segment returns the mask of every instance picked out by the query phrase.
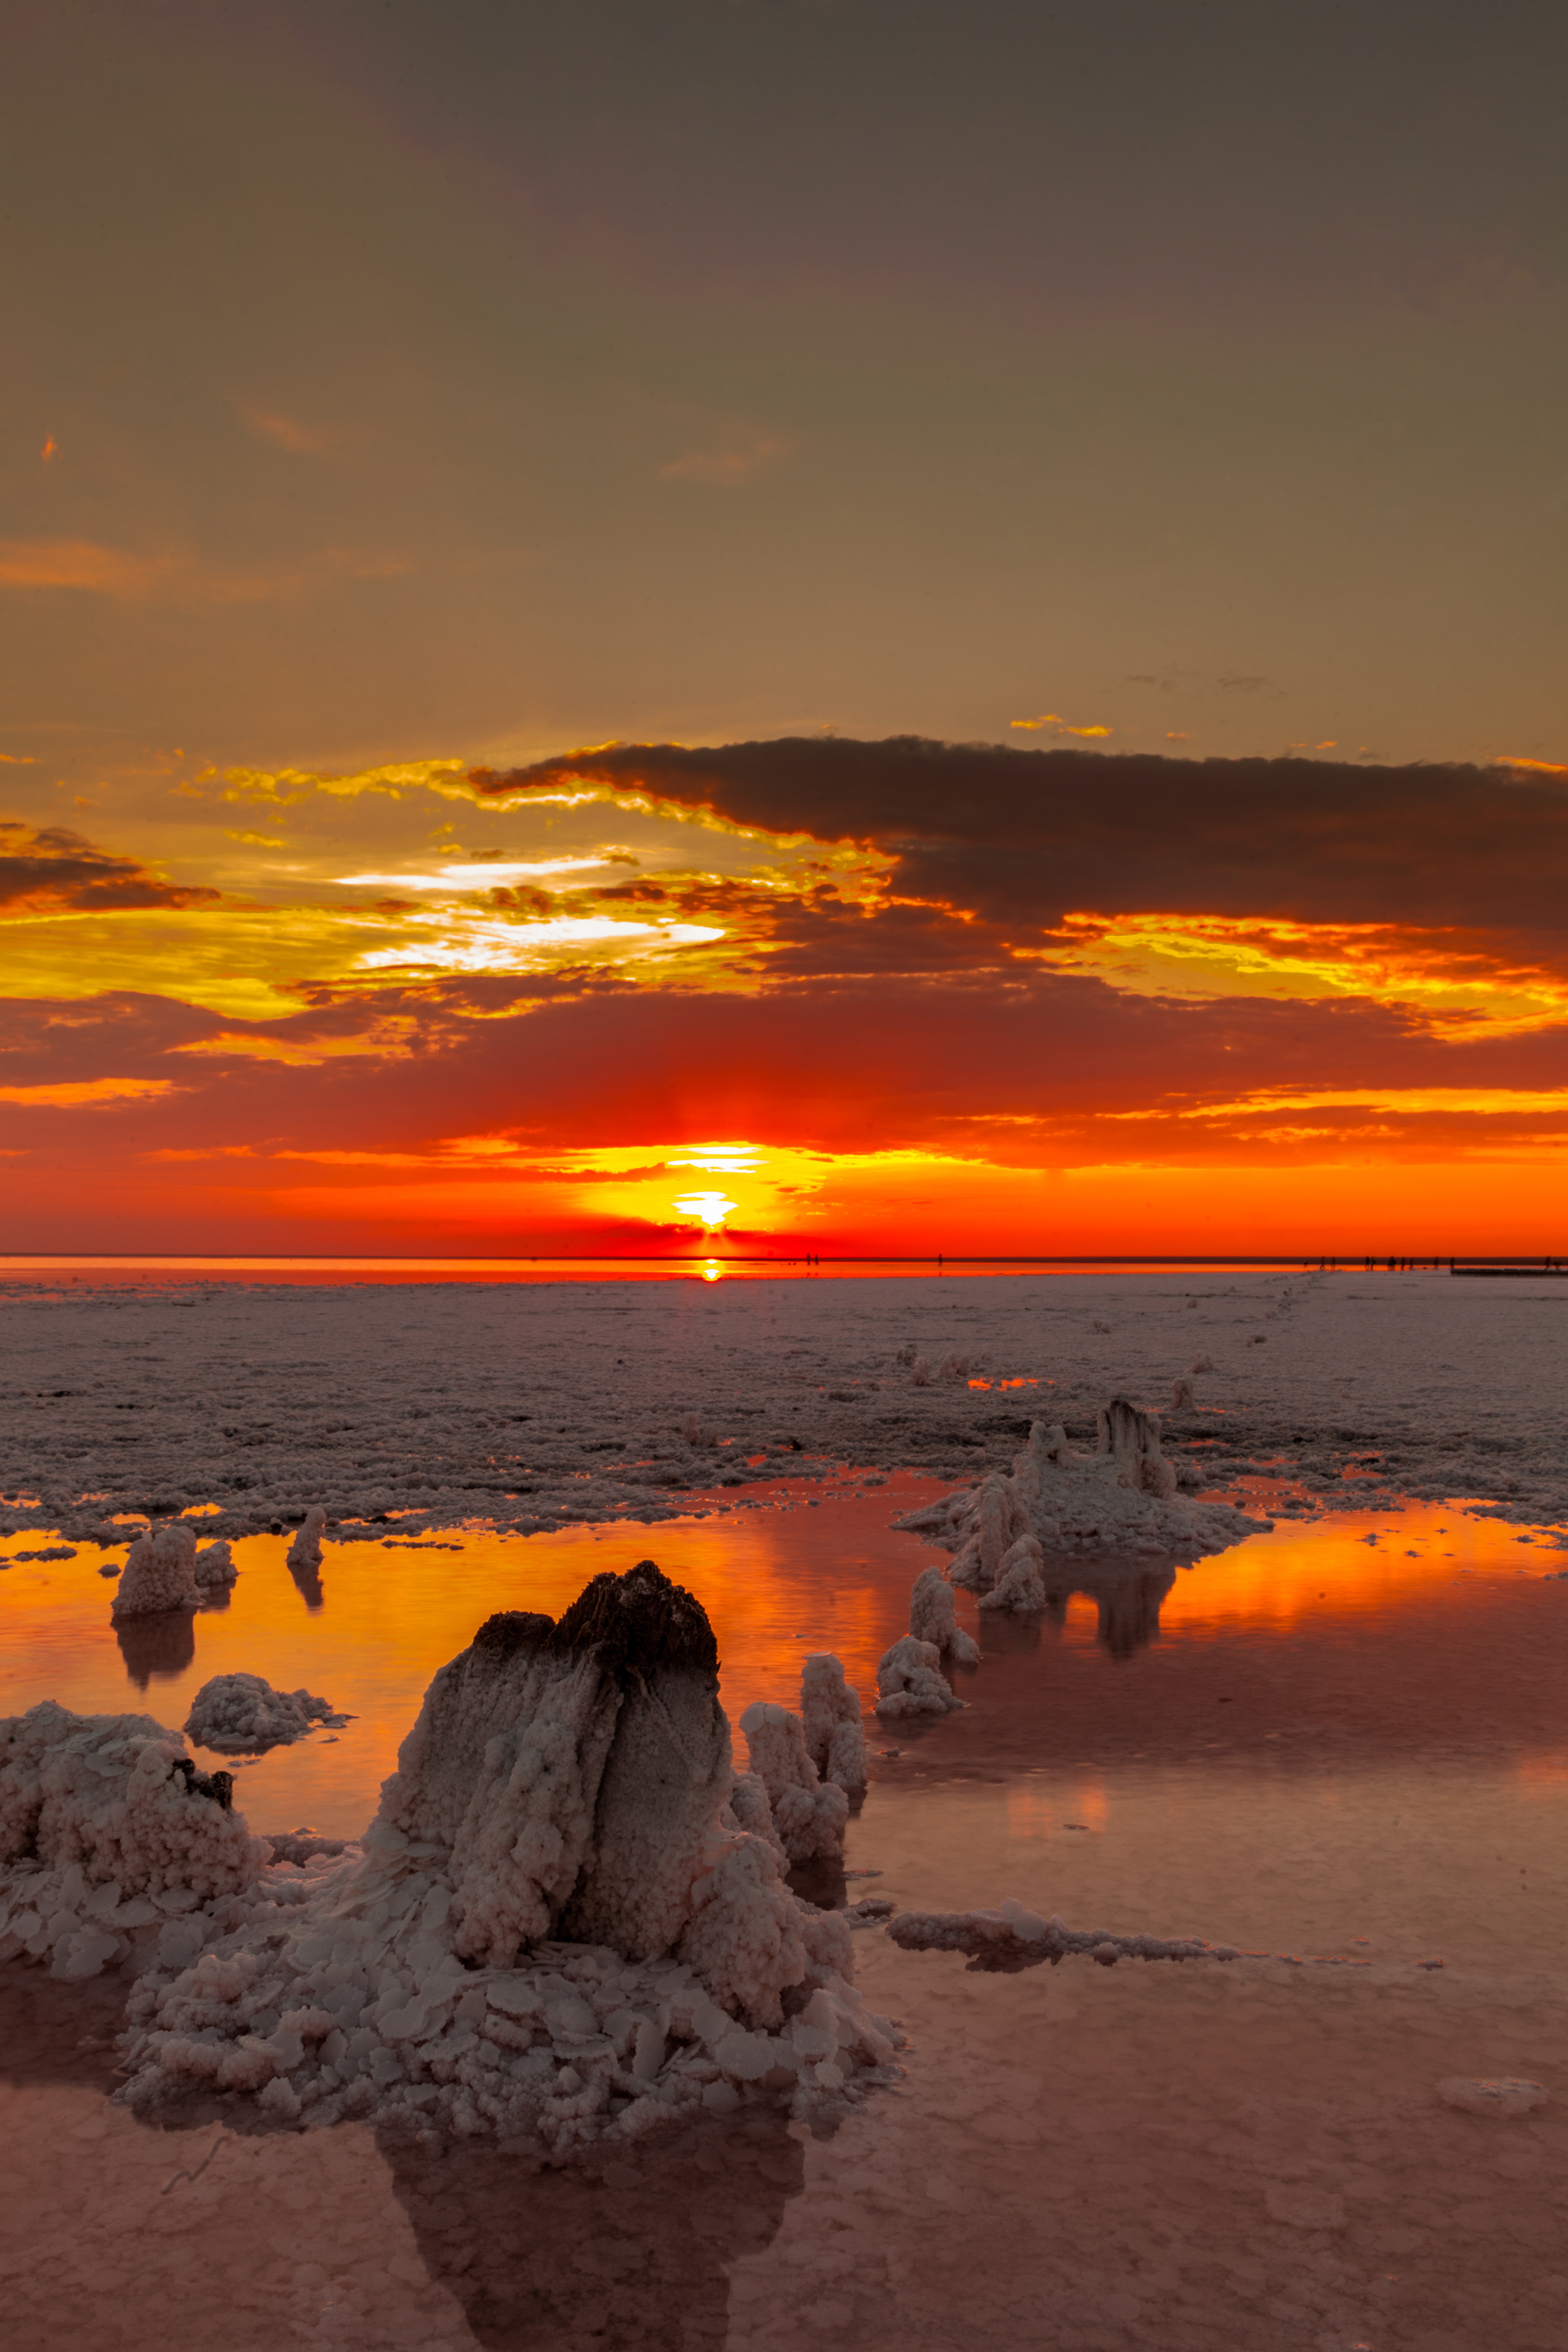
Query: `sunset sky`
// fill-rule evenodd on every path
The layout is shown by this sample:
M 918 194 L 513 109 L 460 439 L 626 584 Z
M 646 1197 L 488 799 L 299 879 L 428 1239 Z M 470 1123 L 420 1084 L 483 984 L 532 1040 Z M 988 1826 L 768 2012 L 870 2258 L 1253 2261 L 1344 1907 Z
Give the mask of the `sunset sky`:
M 49 0 L 9 22 L 2 153 L 7 361 L 0 386 L 0 1251 L 1095 1253 L 1562 1251 L 1568 1134 L 1568 32 L 1547 6 L 923 5 L 917 0 Z

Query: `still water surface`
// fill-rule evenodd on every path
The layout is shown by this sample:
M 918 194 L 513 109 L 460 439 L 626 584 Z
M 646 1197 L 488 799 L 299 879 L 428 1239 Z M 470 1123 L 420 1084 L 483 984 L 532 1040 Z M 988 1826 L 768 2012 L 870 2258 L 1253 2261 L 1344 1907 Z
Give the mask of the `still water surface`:
M 13 1968 L 0 1988 L 8 2087 L 0 2087 L 0 2210 L 19 2349 L 320 2343 L 509 2352 L 642 2345 L 996 2345 L 1308 2352 L 1559 2352 L 1568 2335 L 1568 2018 L 1561 1985 L 1568 1914 L 1568 1590 L 1562 1553 L 1448 1504 L 1288 1523 L 1192 1570 L 1087 1575 L 1035 1625 L 976 1617 L 984 1662 L 955 1679 L 967 1709 L 930 1730 L 878 1735 L 875 1776 L 846 1857 L 904 1908 L 990 1907 L 1010 1894 L 1076 1927 L 1200 1935 L 1273 1956 L 1229 1966 L 1049 1968 L 1005 1978 L 857 1936 L 861 1985 L 910 2035 L 906 2082 L 821 2139 L 798 2126 L 741 2121 L 585 2174 L 550 2174 L 480 2149 L 416 2160 L 359 2129 L 255 2138 L 208 2126 L 196 2148 L 107 2108 L 113 2022 L 110 1987 L 72 1994 Z M 141 1710 L 178 1726 L 200 1682 L 238 1667 L 325 1695 L 357 1720 L 243 1770 L 240 1800 L 257 1828 L 362 1829 L 431 1674 L 495 1608 L 563 1609 L 590 1575 L 650 1555 L 701 1597 L 716 1628 L 731 1719 L 755 1696 L 793 1699 L 805 1649 L 834 1648 L 868 1700 L 878 1654 L 906 1626 L 910 1578 L 936 1553 L 886 1522 L 934 1490 L 910 1478 L 772 1496 L 655 1530 L 329 1542 L 318 1581 L 295 1583 L 278 1537 L 234 1545 L 242 1576 L 227 1608 L 120 1641 L 94 1550 L 0 1572 L 0 1714 L 51 1695 L 81 1711 Z M 1506 2074 L 1543 2082 L 1551 2103 L 1511 2122 L 1457 2113 L 1436 2097 L 1440 2079 Z

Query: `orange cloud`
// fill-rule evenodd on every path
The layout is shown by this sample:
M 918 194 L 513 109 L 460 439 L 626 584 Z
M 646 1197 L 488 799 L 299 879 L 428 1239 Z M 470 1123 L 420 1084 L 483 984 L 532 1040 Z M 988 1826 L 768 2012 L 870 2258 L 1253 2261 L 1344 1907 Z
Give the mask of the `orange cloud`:
M 660 479 L 730 488 L 740 486 L 777 466 L 792 450 L 792 440 L 767 429 L 738 420 L 726 420 L 703 443 L 658 468 Z
M 268 412 L 247 404 L 239 411 L 243 423 L 255 436 L 292 455 L 331 458 L 340 455 L 351 445 L 353 437 L 347 429 L 311 424 L 277 412 Z
M 304 595 L 339 581 L 396 577 L 413 570 L 412 561 L 402 555 L 328 548 L 316 552 L 292 564 L 248 570 L 204 564 L 192 556 L 170 553 L 146 555 L 78 540 L 0 541 L 0 587 L 83 592 L 135 602 L 166 601 L 200 607 L 273 601 Z
M 81 835 L 65 827 L 33 828 L 15 820 L 0 820 L 0 910 L 12 915 L 63 909 L 86 910 L 166 908 L 180 909 L 213 903 L 220 894 L 209 888 L 171 884 L 133 858 L 101 851 Z

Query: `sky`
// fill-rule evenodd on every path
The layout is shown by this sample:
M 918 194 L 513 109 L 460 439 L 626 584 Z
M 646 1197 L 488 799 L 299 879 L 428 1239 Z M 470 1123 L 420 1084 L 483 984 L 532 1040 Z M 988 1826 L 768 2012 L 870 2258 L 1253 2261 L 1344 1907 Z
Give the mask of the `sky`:
M 730 1250 L 882 1255 L 1568 1251 L 1560 1174 L 1568 1123 L 1568 24 L 1548 6 L 921 5 L 919 0 L 233 0 L 24 1 L 9 18 L 0 186 L 7 348 L 0 413 L 0 1250 L 553 1253 Z

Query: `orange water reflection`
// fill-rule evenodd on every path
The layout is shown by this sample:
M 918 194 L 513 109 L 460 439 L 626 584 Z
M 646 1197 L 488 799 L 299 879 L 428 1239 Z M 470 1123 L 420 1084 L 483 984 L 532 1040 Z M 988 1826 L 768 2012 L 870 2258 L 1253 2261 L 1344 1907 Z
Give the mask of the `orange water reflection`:
M 20 1562 L 0 1575 L 0 1714 L 51 1696 L 81 1712 L 142 1711 L 178 1726 L 198 1686 L 216 1674 L 243 1670 L 325 1696 L 356 1719 L 335 1739 L 320 1736 L 242 1769 L 248 1811 L 273 1828 L 309 1820 L 335 1833 L 361 1829 L 433 1672 L 498 1608 L 561 1613 L 592 1575 L 651 1556 L 702 1598 L 718 1636 L 724 1701 L 733 1718 L 758 1696 L 794 1700 L 806 1650 L 834 1649 L 868 1706 L 880 1652 L 906 1629 L 908 1584 L 937 1552 L 887 1523 L 938 1489 L 907 1474 L 871 1490 L 776 1487 L 756 1500 L 657 1527 L 583 1528 L 528 1538 L 471 1529 L 436 1537 L 329 1541 L 318 1579 L 289 1572 L 284 1536 L 237 1541 L 238 1588 L 200 1613 L 111 1624 L 111 1588 L 91 1547 L 70 1560 Z M 1396 1513 L 1347 1512 L 1311 1525 L 1287 1525 L 1184 1573 L 1139 1563 L 1061 1571 L 1046 1618 L 1020 1621 L 959 1608 L 983 1640 L 984 1668 L 954 1677 L 969 1708 L 929 1734 L 904 1727 L 886 1740 L 930 1772 L 968 1772 L 981 1754 L 1023 1770 L 1043 1757 L 1231 1752 L 1239 1744 L 1278 1758 L 1302 1725 L 1370 1745 L 1430 1742 L 1464 1716 L 1469 1694 L 1495 1682 L 1522 1750 L 1561 1759 L 1552 1659 L 1568 1647 L 1568 1585 L 1542 1581 L 1562 1554 L 1519 1542 L 1516 1530 L 1432 1504 Z M 7 1543 L 0 1558 L 46 1545 L 36 1534 Z

